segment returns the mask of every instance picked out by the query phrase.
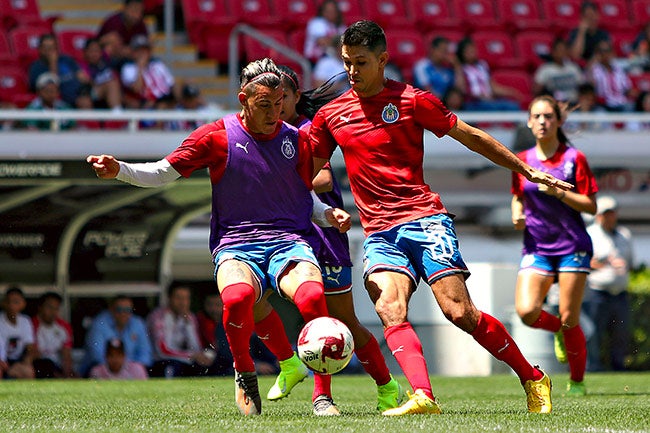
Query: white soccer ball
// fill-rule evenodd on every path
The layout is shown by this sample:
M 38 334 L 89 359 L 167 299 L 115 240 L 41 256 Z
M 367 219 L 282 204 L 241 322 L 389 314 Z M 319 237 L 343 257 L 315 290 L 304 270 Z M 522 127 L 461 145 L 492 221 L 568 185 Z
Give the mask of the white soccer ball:
M 354 349 L 353 337 L 348 327 L 340 320 L 330 317 L 319 317 L 307 323 L 299 333 L 297 346 L 299 359 L 312 371 L 324 374 L 335 374 L 347 366 L 351 359 Z

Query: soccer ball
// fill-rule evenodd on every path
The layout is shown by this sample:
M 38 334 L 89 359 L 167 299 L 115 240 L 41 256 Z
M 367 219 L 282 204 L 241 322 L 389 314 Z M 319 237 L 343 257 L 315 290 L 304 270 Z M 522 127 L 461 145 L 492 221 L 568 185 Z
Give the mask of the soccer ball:
M 331 317 L 319 317 L 309 322 L 304 326 L 299 334 L 297 348 L 299 357 L 308 368 L 315 372 L 325 374 L 334 374 L 345 368 L 350 361 L 354 350 L 353 336 L 347 326 L 339 320 Z

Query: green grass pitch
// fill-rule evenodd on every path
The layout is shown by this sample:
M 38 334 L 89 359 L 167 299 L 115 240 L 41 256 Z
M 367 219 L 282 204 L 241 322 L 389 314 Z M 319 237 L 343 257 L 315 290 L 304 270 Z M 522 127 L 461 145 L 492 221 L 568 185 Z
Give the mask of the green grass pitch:
M 564 375 L 553 375 L 554 385 L 553 397 L 554 411 L 551 415 L 527 414 L 524 393 L 515 376 L 505 375 L 471 378 L 432 377 L 433 388 L 441 403 L 443 415 L 384 418 L 375 411 L 376 395 L 374 384 L 368 376 L 339 375 L 333 378 L 334 397 L 344 416 L 332 418 L 318 418 L 311 415 L 310 395 L 313 382 L 310 378 L 296 388 L 289 398 L 279 402 L 263 402 L 263 415 L 244 419 L 234 405 L 234 381 L 230 378 L 151 380 L 142 382 L 77 380 L 0 381 L 0 432 L 151 432 L 280 433 L 407 432 L 609 432 L 650 432 L 650 373 L 621 373 L 617 374 L 587 374 L 588 397 L 578 398 L 563 397 L 562 392 L 568 377 Z M 263 396 L 272 384 L 273 377 L 262 377 L 259 382 Z M 401 384 L 406 384 L 404 377 L 399 377 Z

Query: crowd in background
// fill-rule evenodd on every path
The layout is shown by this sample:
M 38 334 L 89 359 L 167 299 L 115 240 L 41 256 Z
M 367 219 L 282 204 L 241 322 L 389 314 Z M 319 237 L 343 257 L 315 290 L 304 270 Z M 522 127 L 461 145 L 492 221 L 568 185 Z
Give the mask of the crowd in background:
M 650 108 L 650 95 L 645 87 L 636 85 L 633 77 L 650 70 L 650 23 L 640 30 L 625 56 L 619 51 L 621 44 L 603 25 L 598 2 L 584 1 L 581 6 L 580 19 L 571 30 L 553 40 L 547 53 L 540 53 L 534 67 L 525 67 L 530 82 L 523 87 L 506 79 L 495 79 L 512 68 L 494 68 L 494 59 L 484 53 L 470 34 L 453 37 L 444 32 L 429 34 L 430 44 L 422 50 L 428 54 L 408 65 L 389 64 L 387 71 L 390 78 L 406 81 L 435 94 L 451 109 L 457 111 L 511 111 L 525 109 L 534 96 L 548 94 L 582 112 L 648 112 Z M 207 105 L 197 86 L 176 80 L 168 64 L 152 55 L 152 43 L 144 18 L 143 0 L 124 0 L 123 8 L 105 19 L 94 37 L 87 39 L 79 59 L 61 51 L 55 33 L 42 34 L 38 44 L 38 58 L 28 66 L 29 88 L 35 95 L 25 108 L 34 110 L 83 109 L 102 108 L 117 111 L 124 109 L 202 109 Z M 307 22 L 304 31 L 303 55 L 312 63 L 315 86 L 335 75 L 344 72 L 339 52 L 339 37 L 348 23 L 338 0 L 325 0 L 320 2 L 315 16 Z M 60 129 L 124 128 L 125 122 L 67 121 L 60 125 Z M 196 123 L 148 121 L 141 124 L 142 128 L 191 129 Z M 35 121 L 17 123 L 13 127 L 43 130 L 52 128 L 51 121 Z M 625 126 L 633 130 L 647 129 L 650 124 L 635 122 Z M 499 54 L 506 66 L 510 53 Z M 593 123 L 591 127 L 602 128 L 611 126 Z M 389 52 L 395 53 L 398 48 L 389 46 Z M 5 100 L 3 107 L 12 107 Z

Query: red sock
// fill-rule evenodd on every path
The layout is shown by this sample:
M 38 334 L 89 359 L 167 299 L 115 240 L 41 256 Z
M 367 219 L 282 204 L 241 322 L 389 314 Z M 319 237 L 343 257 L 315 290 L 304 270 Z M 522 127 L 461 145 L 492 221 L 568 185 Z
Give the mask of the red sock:
M 426 362 L 422 350 L 421 342 L 409 322 L 405 322 L 398 325 L 392 326 L 385 329 L 384 333 L 388 346 L 402 369 L 413 390 L 421 389 L 429 398 L 434 398 L 428 374 Z
M 328 316 L 328 312 L 324 292 L 324 287 L 322 282 L 314 281 L 304 281 L 296 290 L 293 300 L 305 321 L 308 322 L 318 317 Z
M 326 375 L 314 373 L 314 388 L 312 398 L 313 402 L 318 396 L 322 395 L 326 395 L 331 398 L 332 397 L 331 388 L 331 375 Z
M 375 381 L 377 385 L 384 385 L 390 381 L 390 373 L 383 356 L 379 345 L 374 335 L 370 334 L 370 339 L 362 348 L 355 348 L 355 352 L 364 369 Z
M 279 361 L 283 361 L 292 357 L 294 353 L 290 343 L 287 337 L 283 323 L 279 315 L 275 310 L 271 310 L 270 314 L 259 322 L 255 323 L 255 331 L 260 339 L 271 352 L 276 356 Z
M 508 364 L 515 372 L 519 378 L 522 384 L 529 380 L 540 380 L 543 376 L 542 372 L 535 368 L 526 360 L 513 339 L 499 320 L 482 311 L 476 328 L 471 334 L 475 340 L 496 358 Z
M 531 325 L 532 328 L 536 328 L 546 330 L 554 333 L 558 332 L 561 328 L 561 321 L 558 317 L 547 312 L 542 310 L 540 315 L 538 319 Z
M 223 324 L 233 357 L 234 361 L 234 368 L 239 372 L 255 372 L 255 367 L 254 362 L 250 354 L 250 338 L 254 329 L 254 323 L 253 308 L 255 300 L 255 293 L 254 289 L 250 284 L 244 283 L 238 283 L 227 286 L 221 291 L 221 296 L 223 303 Z
M 564 340 L 567 353 L 567 359 L 569 364 L 570 374 L 570 379 L 577 382 L 583 382 L 586 365 L 586 358 L 587 354 L 585 337 L 580 325 L 567 329 L 563 329 Z

